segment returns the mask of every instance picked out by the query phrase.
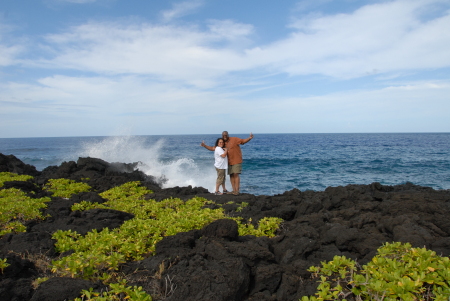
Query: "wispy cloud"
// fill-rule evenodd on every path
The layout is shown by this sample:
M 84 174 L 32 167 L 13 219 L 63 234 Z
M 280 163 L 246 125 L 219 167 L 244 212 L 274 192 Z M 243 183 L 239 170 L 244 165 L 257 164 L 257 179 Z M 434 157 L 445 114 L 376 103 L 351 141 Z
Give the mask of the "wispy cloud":
M 216 42 L 230 40 L 237 35 L 241 38 L 250 31 L 242 26 L 227 21 L 226 25 L 222 24 L 221 30 L 225 30 L 225 26 L 230 27 L 232 31 L 240 31 L 231 37 L 226 35 L 215 27 L 215 31 L 202 32 L 194 28 L 163 25 L 137 24 L 132 26 L 115 23 L 90 23 L 75 27 L 66 33 L 47 36 L 47 41 L 57 55 L 49 60 L 43 59 L 29 63 L 55 68 L 68 68 L 95 72 L 103 74 L 144 74 L 160 76 L 162 80 L 180 80 L 192 85 L 205 86 L 210 86 L 217 77 L 230 71 L 240 70 L 245 64 L 240 54 L 231 49 L 227 49 L 225 45 L 214 47 Z
M 428 68 L 434 68 L 438 66 L 450 66 L 450 52 L 445 50 L 450 48 L 450 34 L 447 29 L 450 25 L 449 5 L 442 15 L 428 20 L 421 20 L 420 11 L 427 8 L 433 1 L 396 1 L 377 4 L 367 5 L 351 13 L 325 16 L 302 16 L 290 25 L 295 29 L 289 37 L 269 45 L 254 48 L 248 51 L 248 58 L 256 60 L 256 64 L 269 64 L 291 75 L 304 75 L 317 73 L 338 78 L 348 78 L 359 77 L 376 73 L 385 73 Z
M 40 74 L 27 81 L 0 81 L 0 128 L 5 134 L 21 125 L 28 125 L 19 136 L 25 136 L 33 124 L 53 122 L 41 131 L 58 127 L 63 135 L 76 134 L 73 124 L 82 124 L 80 131 L 94 128 L 104 135 L 112 124 L 127 123 L 131 119 L 143 128 L 138 134 L 161 134 L 158 125 L 164 124 L 164 133 L 178 133 L 188 125 L 187 133 L 203 133 L 207 123 L 209 132 L 222 131 L 224 116 L 230 115 L 237 123 L 226 128 L 234 132 L 241 132 L 243 127 L 257 127 L 259 132 L 290 131 L 302 132 L 357 131 L 360 124 L 367 131 L 390 131 L 400 119 L 406 124 L 396 131 L 419 131 L 425 117 L 435 114 L 434 125 L 427 130 L 448 129 L 448 118 L 443 115 L 449 111 L 450 82 L 436 79 L 413 81 L 411 74 L 425 70 L 450 67 L 450 3 L 438 0 L 396 0 L 362 6 L 358 9 L 340 14 L 305 14 L 301 10 L 286 26 L 290 32 L 274 41 L 258 44 L 258 29 L 255 25 L 228 19 L 212 19 L 180 25 L 177 19 L 200 8 L 203 1 L 181 2 L 162 14 L 165 22 L 134 21 L 119 19 L 106 22 L 92 21 L 61 29 L 56 33 L 33 37 L 39 44 L 23 43 L 0 29 L 0 66 L 17 66 Z M 375 80 L 363 88 L 350 87 L 347 92 L 322 92 L 331 81 L 350 85 L 347 79 L 369 77 Z M 320 93 L 310 95 L 298 89 L 288 90 L 300 82 L 304 89 L 311 83 L 319 86 Z M 422 14 L 438 3 L 441 8 L 440 13 Z M 10 116 L 17 116 L 13 123 Z
M 204 5 L 204 0 L 192 0 L 173 4 L 172 9 L 163 11 L 161 14 L 162 17 L 164 22 L 169 22 L 182 17 L 193 13 L 202 6 Z
M 23 49 L 24 48 L 18 45 L 10 46 L 0 45 L 0 66 L 6 66 L 14 64 L 16 60 L 15 60 L 18 55 Z
M 398 73 L 403 71 L 450 66 L 450 15 L 448 11 L 440 16 L 426 21 L 420 19 L 419 12 L 427 7 L 430 1 L 396 1 L 365 6 L 351 13 L 325 16 L 304 16 L 291 23 L 292 33 L 287 37 L 266 45 L 255 46 L 251 38 L 255 30 L 252 25 L 239 23 L 229 20 L 210 20 L 207 31 L 195 27 L 139 23 L 132 25 L 126 24 L 93 22 L 73 27 L 64 33 L 47 36 L 48 45 L 56 54 L 52 59 L 41 59 L 38 63 L 56 68 L 68 68 L 96 72 L 103 74 L 143 74 L 159 76 L 161 80 L 175 80 L 202 87 L 211 87 L 222 81 L 222 76 L 235 72 L 266 69 L 266 73 L 281 72 L 291 75 L 321 74 L 342 79 L 378 74 Z M 197 1 L 178 4 L 172 16 L 201 5 Z
M 0 66 L 8 66 L 16 63 L 17 57 L 25 51 L 25 46 L 20 39 L 15 39 L 11 38 L 10 32 L 14 29 L 12 27 L 5 24 L 0 19 Z

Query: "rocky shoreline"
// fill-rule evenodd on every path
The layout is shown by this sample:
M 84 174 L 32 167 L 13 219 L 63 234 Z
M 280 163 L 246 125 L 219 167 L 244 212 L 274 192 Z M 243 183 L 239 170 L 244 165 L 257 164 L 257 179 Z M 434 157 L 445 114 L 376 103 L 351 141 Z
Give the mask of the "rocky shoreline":
M 11 155 L 0 154 L 0 171 L 31 175 L 34 179 L 26 182 L 8 181 L 0 189 L 16 187 L 36 197 L 48 196 L 52 199 L 44 210 L 50 217 L 42 221 L 28 222 L 26 233 L 4 235 L 0 240 L 0 258 L 6 258 L 9 265 L 0 275 L 0 300 L 53 300 L 70 300 L 80 296 L 80 291 L 91 287 L 99 291 L 105 288 L 102 284 L 74 278 L 53 277 L 37 286 L 33 283 L 38 277 L 49 276 L 49 272 L 42 267 L 43 263 L 66 255 L 56 253 L 51 234 L 59 229 L 76 231 L 83 234 L 93 229 L 115 228 L 131 218 L 130 214 L 114 210 L 96 209 L 80 212 L 72 212 L 69 207 L 81 201 L 102 202 L 99 193 L 130 181 L 141 181 L 142 185 L 155 192 L 147 197 L 158 201 L 172 197 L 187 200 L 196 196 L 203 197 L 222 205 L 228 214 L 256 222 L 264 217 L 278 217 L 284 220 L 275 238 L 247 236 L 238 236 L 235 223 L 229 220 L 218 220 L 200 230 L 194 230 L 165 238 L 157 244 L 155 256 L 121 265 L 120 271 L 127 279 L 129 284 L 140 286 L 156 300 L 287 300 L 297 300 L 306 295 L 314 295 L 317 286 L 307 269 L 337 255 L 344 255 L 362 264 L 370 260 L 384 242 L 410 242 L 413 247 L 426 247 L 443 256 L 450 256 L 450 190 L 438 190 L 409 183 L 395 186 L 384 186 L 378 183 L 340 187 L 329 187 L 323 191 L 300 191 L 296 189 L 275 196 L 233 195 L 215 195 L 200 187 L 178 187 L 162 189 L 160 180 L 135 170 L 135 164 L 111 163 L 95 158 L 81 158 L 76 162 L 65 162 L 58 166 L 49 167 L 40 172 Z M 66 199 L 52 196 L 41 188 L 47 179 L 66 178 L 76 180 L 87 179 L 94 191 L 80 193 Z M 238 212 L 232 202 L 245 202 L 249 205 Z

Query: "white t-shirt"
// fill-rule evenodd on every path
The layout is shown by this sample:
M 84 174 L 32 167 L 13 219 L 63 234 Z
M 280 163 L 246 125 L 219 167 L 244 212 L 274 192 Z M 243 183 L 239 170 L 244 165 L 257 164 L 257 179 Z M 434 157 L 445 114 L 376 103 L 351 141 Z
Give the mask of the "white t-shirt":
M 220 156 L 225 152 L 221 147 L 217 146 L 214 153 L 215 162 L 214 166 L 219 169 L 227 169 L 228 167 L 228 160 L 227 156 L 223 157 Z

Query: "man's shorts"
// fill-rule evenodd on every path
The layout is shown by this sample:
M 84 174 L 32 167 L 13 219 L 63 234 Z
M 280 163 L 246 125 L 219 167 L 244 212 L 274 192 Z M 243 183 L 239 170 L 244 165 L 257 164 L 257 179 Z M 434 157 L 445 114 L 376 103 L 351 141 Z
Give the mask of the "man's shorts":
M 230 165 L 228 167 L 228 175 L 235 174 L 240 174 L 242 170 L 242 163 L 238 163 L 240 164 Z

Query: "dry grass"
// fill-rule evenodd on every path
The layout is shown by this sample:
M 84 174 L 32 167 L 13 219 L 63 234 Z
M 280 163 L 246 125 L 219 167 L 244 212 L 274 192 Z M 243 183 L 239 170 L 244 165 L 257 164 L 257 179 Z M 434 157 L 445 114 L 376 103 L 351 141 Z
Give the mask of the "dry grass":
M 176 289 L 176 285 L 173 280 L 174 277 L 172 277 L 166 273 L 174 263 L 172 262 L 162 261 L 159 266 L 157 270 L 152 276 L 148 270 L 138 270 L 124 277 L 127 281 L 128 284 L 140 286 L 149 294 L 152 296 L 153 300 L 163 300 L 171 296 Z

